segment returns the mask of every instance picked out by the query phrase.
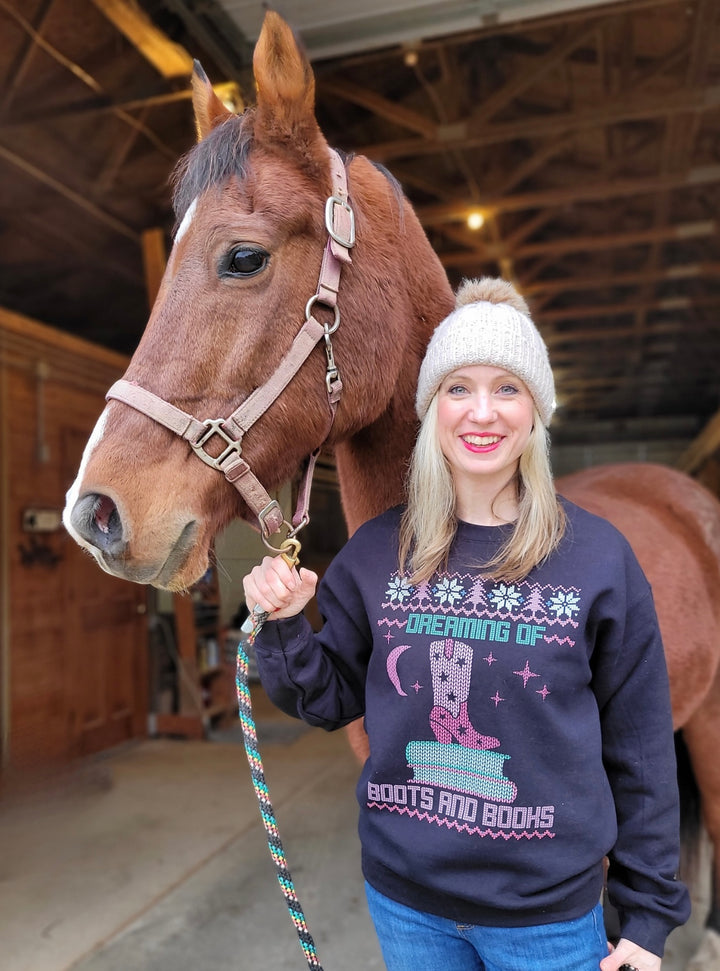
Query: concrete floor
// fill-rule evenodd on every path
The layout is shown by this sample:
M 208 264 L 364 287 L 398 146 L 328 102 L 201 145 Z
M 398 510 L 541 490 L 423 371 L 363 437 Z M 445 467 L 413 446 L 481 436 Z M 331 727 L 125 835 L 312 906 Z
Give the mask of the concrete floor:
M 278 971 L 307 968 L 270 860 L 242 744 L 232 741 L 194 742 L 154 739 L 120 749 L 53 777 L 45 785 L 6 795 L 0 802 L 0 971 L 249 971 L 260 967 Z M 384 967 L 367 912 L 359 864 L 354 783 L 357 771 L 343 734 L 311 730 L 273 710 L 258 688 L 254 690 L 255 714 L 266 776 L 291 871 L 324 971 L 370 971 Z M 662 971 L 682 971 L 700 938 L 708 887 L 704 883 L 696 893 L 696 916 L 671 936 Z

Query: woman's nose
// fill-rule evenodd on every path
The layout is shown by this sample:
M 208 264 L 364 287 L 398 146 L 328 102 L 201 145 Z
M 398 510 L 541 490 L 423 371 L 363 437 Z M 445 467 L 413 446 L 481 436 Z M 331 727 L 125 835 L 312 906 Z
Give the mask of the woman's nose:
M 477 422 L 487 422 L 492 420 L 497 416 L 491 394 L 479 393 L 474 395 L 470 403 L 470 417 Z

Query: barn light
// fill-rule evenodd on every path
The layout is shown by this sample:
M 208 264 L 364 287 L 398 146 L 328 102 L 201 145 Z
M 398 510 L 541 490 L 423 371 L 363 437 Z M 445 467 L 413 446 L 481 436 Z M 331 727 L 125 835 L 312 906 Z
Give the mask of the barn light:
M 235 82 L 231 81 L 217 84 L 213 86 L 215 93 L 226 108 L 231 111 L 238 114 L 242 113 L 245 109 L 245 105 L 239 85 Z
M 419 54 L 417 49 L 413 46 L 407 46 L 404 48 L 403 61 L 406 67 L 411 68 L 415 67 L 418 63 L 419 59 Z
M 480 229 L 484 225 L 485 219 L 484 215 L 478 211 L 471 211 L 467 218 L 467 224 L 468 228 L 475 231 Z

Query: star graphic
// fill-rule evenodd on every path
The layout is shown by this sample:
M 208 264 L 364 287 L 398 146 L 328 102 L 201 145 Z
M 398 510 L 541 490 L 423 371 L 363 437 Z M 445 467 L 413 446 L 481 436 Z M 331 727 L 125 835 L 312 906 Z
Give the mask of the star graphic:
M 539 675 L 531 671 L 529 666 L 529 662 L 530 661 L 526 660 L 525 668 L 521 671 L 514 671 L 515 674 L 523 678 L 523 684 L 525 689 L 527 682 L 530 678 L 539 677 Z
M 420 689 L 424 687 L 424 686 L 419 684 L 417 680 L 416 681 L 411 687 L 416 691 L 416 695 L 418 693 Z
M 467 659 L 463 657 L 458 657 L 456 661 L 457 666 L 461 668 L 467 663 Z
M 447 700 L 450 702 L 454 702 L 457 698 L 456 694 L 452 691 L 450 692 L 449 692 L 447 696 Z
M 549 693 L 552 693 L 547 688 L 546 684 L 544 684 L 542 689 L 536 691 L 536 693 L 540 694 L 542 696 L 543 700 L 544 701 Z
M 493 662 L 494 664 L 498 659 L 493 656 L 492 650 L 489 655 L 483 658 L 483 659 L 487 661 L 488 665 L 491 666 Z
M 496 692 L 494 696 L 491 696 L 491 701 L 492 699 L 495 703 L 496 709 L 500 702 L 506 700 L 500 696 L 499 697 L 499 693 L 496 689 Z
M 394 636 L 389 630 L 385 636 L 384 634 L 384 637 L 388 643 L 388 645 L 393 638 L 394 640 Z
M 442 671 L 439 676 L 439 678 L 440 682 L 444 682 L 448 680 L 449 676 L 447 672 L 446 671 Z

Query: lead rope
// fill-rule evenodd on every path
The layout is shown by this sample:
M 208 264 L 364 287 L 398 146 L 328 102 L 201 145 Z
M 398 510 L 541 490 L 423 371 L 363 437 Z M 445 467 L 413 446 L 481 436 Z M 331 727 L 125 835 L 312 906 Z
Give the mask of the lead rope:
M 317 291 L 306 306 L 306 325 L 310 322 L 313 304 L 317 301 L 334 311 L 333 325 L 323 324 L 327 362 L 326 379 L 331 427 L 342 390 L 340 375 L 334 360 L 331 336 L 338 329 L 340 317 L 337 305 L 337 296 L 342 265 L 352 262 L 349 251 L 355 244 L 354 213 L 348 202 L 347 183 L 344 162 L 334 150 L 330 150 L 333 190 L 326 202 L 325 221 L 328 237 L 324 251 Z M 313 971 L 323 971 L 288 867 L 264 773 L 253 716 L 249 686 L 249 658 L 241 638 L 237 650 L 236 687 L 244 745 L 270 853 L 276 867 L 276 874 L 309 969 Z M 309 458 L 306 476 L 301 485 L 297 511 L 285 540 L 278 549 L 269 544 L 268 535 L 278 530 L 269 528 L 264 519 L 269 506 L 258 514 L 262 539 L 269 548 L 283 557 L 291 568 L 297 565 L 300 546 L 295 534 L 308 520 L 309 493 L 315 462 L 320 452 L 318 448 Z M 247 635 L 246 645 L 252 647 L 259 631 L 268 615 L 256 607 L 241 628 Z
M 318 959 L 314 942 L 307 926 L 304 913 L 297 895 L 292 877 L 288 868 L 265 778 L 252 711 L 249 683 L 249 658 L 241 638 L 238 643 L 236 681 L 239 715 L 242 727 L 244 744 L 254 788 L 267 838 L 268 847 L 276 868 L 276 874 L 308 966 L 312 971 L 323 971 Z M 267 615 L 256 611 L 248 620 L 253 624 L 246 643 L 252 647 L 256 636 Z

